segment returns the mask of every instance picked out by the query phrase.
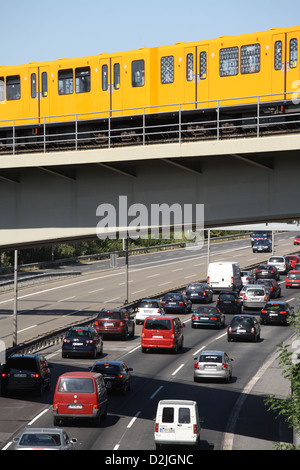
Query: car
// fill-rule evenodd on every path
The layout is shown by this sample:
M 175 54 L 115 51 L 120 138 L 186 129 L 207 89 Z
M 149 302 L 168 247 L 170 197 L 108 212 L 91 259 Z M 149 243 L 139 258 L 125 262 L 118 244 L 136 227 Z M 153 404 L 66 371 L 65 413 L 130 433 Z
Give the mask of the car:
M 251 271 L 247 270 L 241 270 L 241 274 L 242 284 L 244 286 L 254 283 L 255 278 Z
M 144 321 L 146 317 L 153 315 L 163 315 L 164 313 L 160 300 L 154 299 L 144 299 L 139 302 L 135 319 L 137 325 L 139 324 L 143 324 Z
M 268 264 L 275 266 L 280 274 L 284 274 L 288 272 L 290 268 L 290 266 L 285 257 L 286 256 L 284 256 L 275 255 L 270 257 L 267 263 Z
M 243 307 L 244 311 L 246 309 L 257 308 L 261 309 L 269 299 L 269 295 L 265 286 L 263 285 L 252 285 L 254 286 L 249 286 L 244 295 L 243 302 Z
M 245 293 L 249 286 L 253 285 L 251 284 L 247 285 L 243 286 L 243 287 L 239 293 L 239 297 L 241 305 L 243 302 L 243 298 Z
M 211 326 L 219 328 L 225 326 L 225 315 L 215 307 L 206 306 L 202 306 L 194 310 L 192 314 L 191 321 L 191 327 L 196 328 L 200 326 Z
M 161 304 L 166 314 L 171 313 L 181 313 L 185 314 L 191 312 L 192 310 L 192 304 L 191 300 L 188 300 L 186 295 L 183 293 L 167 293 L 162 299 Z
M 75 450 L 75 445 L 77 442 L 77 438 L 69 438 L 68 434 L 62 429 L 56 428 L 35 428 L 28 427 L 24 431 L 19 438 L 14 438 L 15 445 L 14 450 Z
M 285 282 L 286 288 L 296 287 L 300 287 L 300 271 L 292 270 L 287 275 Z
M 213 301 L 213 290 L 206 284 L 208 283 L 191 283 L 186 287 L 185 292 L 188 300 L 190 300 L 194 303 L 201 302 L 209 303 Z
M 235 315 L 228 326 L 227 333 L 227 341 L 238 340 L 246 340 L 257 341 L 260 337 L 261 330 L 260 328 L 260 324 L 255 316 L 242 314 L 243 315 Z
M 50 369 L 52 366 L 48 364 L 46 358 L 41 354 L 23 354 L 25 355 L 14 354 L 9 357 L 3 366 L 1 376 L 1 392 L 2 396 L 7 396 L 9 392 L 19 392 L 30 391 L 34 392 L 39 396 L 41 396 L 44 390 L 50 391 L 51 379 L 51 373 Z
M 103 341 L 94 327 L 86 327 L 76 326 L 78 327 L 73 327 L 68 330 L 63 340 L 62 345 L 62 358 L 73 356 L 86 356 L 96 358 L 97 355 L 103 353 Z
M 216 307 L 220 312 L 225 313 L 229 313 L 236 314 L 241 313 L 241 310 L 242 306 L 239 297 L 239 293 L 235 291 L 224 291 L 219 294 L 216 305 Z
M 141 339 L 142 352 L 145 353 L 149 350 L 154 350 L 167 349 L 176 354 L 179 350 L 183 348 L 183 343 L 184 339 L 183 330 L 185 328 L 185 324 L 181 322 L 180 318 L 175 316 L 169 316 L 149 317 L 144 321 Z
M 252 247 L 252 249 L 253 253 L 264 252 L 272 252 L 272 242 L 270 239 L 266 238 L 264 239 L 255 241 Z
M 251 234 L 251 245 L 253 246 L 256 241 L 263 240 L 267 238 L 271 239 L 272 237 L 272 231 L 256 231 Z
M 111 309 L 103 308 L 98 314 L 95 320 L 94 325 L 98 333 L 104 335 L 104 339 L 107 336 L 120 336 L 123 340 L 127 340 L 128 336 L 134 337 L 135 331 L 135 324 L 127 309 L 123 308 L 119 308 Z
M 273 279 L 258 279 L 256 282 L 257 286 L 261 284 L 265 286 L 269 294 L 269 298 L 277 298 L 281 297 L 281 288 L 277 281 Z
M 280 275 L 276 267 L 270 264 L 260 264 L 255 271 L 255 274 L 256 280 L 260 278 L 270 279 L 274 279 L 278 281 L 280 279 Z
M 229 358 L 228 354 L 226 352 L 217 350 L 202 350 L 198 356 L 194 358 L 194 382 L 198 382 L 199 380 L 204 378 L 213 379 L 220 379 L 230 383 L 232 376 L 232 363 L 233 359 Z
M 288 318 L 294 316 L 294 307 L 290 306 L 288 302 L 282 301 L 278 302 L 272 301 L 268 301 L 265 305 L 261 311 L 260 320 L 262 324 L 271 323 L 275 323 L 288 324 Z
M 295 265 L 298 263 L 300 263 L 300 259 L 298 255 L 285 255 L 285 258 L 290 265 L 291 269 L 295 269 Z
M 300 243 L 300 235 L 297 235 L 294 239 L 294 245 L 299 245 Z
M 97 361 L 90 369 L 91 372 L 96 372 L 101 373 L 108 391 L 119 391 L 124 394 L 131 389 L 131 372 L 133 369 L 128 367 L 123 361 Z

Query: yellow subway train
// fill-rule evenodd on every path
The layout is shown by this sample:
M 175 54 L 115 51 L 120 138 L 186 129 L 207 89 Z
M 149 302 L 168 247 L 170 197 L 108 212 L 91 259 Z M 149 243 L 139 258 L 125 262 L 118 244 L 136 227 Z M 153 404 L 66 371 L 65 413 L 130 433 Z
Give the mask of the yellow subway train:
M 180 103 L 180 110 L 189 112 L 225 106 L 256 104 L 258 95 L 260 103 L 273 103 L 272 112 L 288 112 L 300 95 L 300 65 L 299 54 L 300 26 L 285 28 L 277 28 L 267 31 L 235 36 L 223 36 L 217 39 L 159 47 L 109 54 L 103 53 L 92 56 L 38 63 L 34 62 L 25 65 L 0 67 L 0 143 L 4 144 L 10 135 L 12 126 L 23 130 L 23 135 L 37 133 L 42 125 L 51 123 L 53 131 L 57 133 L 64 123 L 73 121 L 92 123 L 86 126 L 86 131 L 101 132 L 101 121 L 105 122 L 108 116 L 122 118 L 131 122 L 133 116 L 144 114 L 156 116 L 177 111 Z

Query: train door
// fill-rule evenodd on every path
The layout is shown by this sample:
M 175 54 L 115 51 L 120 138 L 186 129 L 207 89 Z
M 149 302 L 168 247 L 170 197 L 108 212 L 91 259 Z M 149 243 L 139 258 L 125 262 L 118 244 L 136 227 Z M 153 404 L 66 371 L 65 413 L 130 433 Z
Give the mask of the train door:
M 29 91 L 30 95 L 29 102 L 29 116 L 33 118 L 39 118 L 40 114 L 39 103 L 39 71 L 38 67 L 30 67 L 29 70 L 29 78 L 28 76 L 29 84 Z
M 273 34 L 273 42 L 272 46 L 273 50 L 272 77 L 272 94 L 277 94 L 269 99 L 275 101 L 280 100 L 285 98 L 283 94 L 286 90 L 286 38 L 284 33 Z
M 49 67 L 47 66 L 41 66 L 43 67 L 39 67 L 39 95 L 40 117 L 48 117 L 50 114 L 50 108 L 49 85 Z
M 122 88 L 121 77 L 121 58 L 108 58 L 104 59 L 100 59 L 100 74 L 101 78 L 100 91 L 100 111 L 109 111 L 118 110 L 122 109 L 122 93 L 121 86 Z
M 189 104 L 186 106 L 184 106 L 184 109 L 192 109 L 196 107 L 197 95 L 197 49 L 194 45 L 193 47 L 189 47 L 185 48 L 184 58 L 185 62 L 185 69 L 186 73 L 185 73 L 184 96 L 184 102 Z
M 208 103 L 202 103 L 209 100 L 208 91 L 208 45 L 201 45 L 197 47 L 197 86 L 196 99 L 198 103 L 197 108 L 201 108 L 208 107 Z
M 293 94 L 288 94 L 286 98 L 291 99 L 295 96 L 295 92 L 300 90 L 299 55 L 299 47 L 300 35 L 299 30 L 297 31 L 288 33 L 286 36 L 286 92 L 293 92 Z M 300 94 L 296 93 L 296 98 L 299 99 L 299 95 Z

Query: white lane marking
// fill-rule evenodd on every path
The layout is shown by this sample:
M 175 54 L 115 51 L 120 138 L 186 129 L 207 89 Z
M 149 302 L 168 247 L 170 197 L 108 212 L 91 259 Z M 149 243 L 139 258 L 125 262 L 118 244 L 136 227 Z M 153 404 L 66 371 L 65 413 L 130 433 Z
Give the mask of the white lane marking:
M 70 296 L 72 297 L 68 297 L 57 301 L 58 303 L 67 301 L 68 300 L 75 298 L 75 296 Z
M 165 387 L 161 386 L 150 396 L 150 400 L 154 398 L 160 391 L 160 390 L 164 388 Z
M 172 374 L 172 376 L 175 376 L 179 370 L 181 370 L 185 365 L 186 364 L 181 364 Z
M 48 412 L 50 408 L 48 408 L 44 410 L 40 413 L 28 423 L 28 425 L 32 425 L 35 422 L 42 416 L 47 412 Z
M 20 333 L 33 328 L 37 327 L 37 325 L 32 325 L 32 326 L 25 328 L 21 330 L 18 330 L 18 333 Z
M 131 427 L 134 423 L 135 421 L 141 413 L 141 411 L 138 411 L 134 417 L 132 419 L 127 426 L 127 428 L 131 428 Z

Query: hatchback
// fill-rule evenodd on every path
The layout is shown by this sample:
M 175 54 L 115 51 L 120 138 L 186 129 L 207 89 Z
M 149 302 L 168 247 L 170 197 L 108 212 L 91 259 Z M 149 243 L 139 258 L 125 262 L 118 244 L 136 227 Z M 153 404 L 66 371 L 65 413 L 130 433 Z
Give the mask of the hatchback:
M 205 283 L 190 283 L 186 288 L 185 292 L 188 300 L 190 300 L 194 303 L 201 302 L 209 303 L 213 301 L 213 292 L 211 288 Z
M 269 298 L 277 298 L 281 297 L 281 288 L 277 281 L 276 281 L 273 279 L 258 279 L 256 282 L 257 285 L 264 285 L 269 295 Z
M 287 274 L 287 278 L 286 279 L 285 284 L 287 288 L 296 287 L 300 287 L 300 271 L 292 270 Z
M 244 294 L 243 303 L 243 308 L 246 309 L 257 308 L 261 309 L 269 299 L 269 295 L 264 285 L 254 285 L 249 287 L 248 288 Z
M 8 392 L 21 391 L 32 391 L 41 396 L 44 390 L 50 390 L 51 376 L 50 366 L 44 356 L 39 354 L 35 355 L 25 354 L 27 355 L 17 355 L 17 354 L 9 357 L 3 367 L 1 377 L 1 392 L 2 396 L 6 396 Z
M 134 337 L 135 331 L 135 325 L 134 321 L 127 310 L 124 307 L 119 309 L 102 309 L 99 313 L 95 321 L 94 325 L 98 333 L 105 335 L 112 336 L 119 336 L 125 340 L 129 337 Z
M 196 328 L 200 326 L 210 326 L 220 328 L 225 326 L 225 315 L 215 307 L 202 306 L 193 312 L 191 319 L 191 327 Z
M 216 306 L 221 312 L 225 313 L 229 313 L 236 314 L 241 313 L 241 303 L 239 297 L 239 293 L 235 291 L 224 291 L 219 294 L 219 295 Z
M 229 342 L 233 340 L 250 340 L 255 341 L 260 339 L 260 324 L 255 316 L 249 315 L 238 315 L 233 317 L 228 327 L 227 334 L 227 339 Z
M 21 436 L 18 438 L 14 438 L 15 446 L 14 450 L 75 450 L 75 445 L 77 442 L 77 438 L 69 438 L 68 434 L 62 429 L 50 428 L 29 428 L 31 427 L 25 429 Z
M 159 300 L 153 299 L 144 299 L 139 302 L 135 319 L 137 325 L 138 324 L 143 324 L 144 320 L 149 316 L 154 315 L 163 315 L 164 311 Z
M 288 324 L 288 316 L 294 316 L 294 307 L 290 306 L 288 302 L 283 302 L 285 301 L 279 302 L 271 301 L 266 303 L 264 307 L 261 311 L 261 324 L 271 323 L 275 323 Z
M 97 361 L 90 369 L 91 372 L 97 372 L 102 374 L 106 387 L 108 391 L 113 390 L 119 391 L 123 394 L 125 394 L 127 390 L 131 390 L 131 372 L 133 369 L 128 367 L 123 361 Z
M 63 358 L 71 356 L 86 356 L 96 358 L 97 355 L 103 353 L 103 343 L 102 339 L 98 334 L 95 328 L 89 327 L 72 327 L 66 334 L 63 340 L 62 347 L 62 356 Z
M 268 261 L 268 264 L 275 266 L 277 268 L 278 272 L 284 274 L 288 272 L 289 268 L 289 264 L 285 258 L 284 256 L 271 256 Z
M 167 313 L 183 313 L 183 314 L 191 312 L 192 308 L 192 304 L 191 300 L 188 300 L 186 295 L 182 293 L 169 293 L 164 296 L 162 300 L 161 304 L 166 314 Z
M 198 357 L 194 358 L 194 381 L 196 382 L 203 378 L 216 379 L 221 379 L 230 382 L 232 377 L 232 361 L 226 353 L 222 351 L 210 350 L 202 350 Z
M 263 264 L 259 266 L 258 267 L 255 272 L 256 279 L 262 278 L 269 279 L 274 279 L 278 281 L 280 279 L 280 275 L 276 267 L 272 265 L 268 264 Z

